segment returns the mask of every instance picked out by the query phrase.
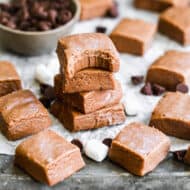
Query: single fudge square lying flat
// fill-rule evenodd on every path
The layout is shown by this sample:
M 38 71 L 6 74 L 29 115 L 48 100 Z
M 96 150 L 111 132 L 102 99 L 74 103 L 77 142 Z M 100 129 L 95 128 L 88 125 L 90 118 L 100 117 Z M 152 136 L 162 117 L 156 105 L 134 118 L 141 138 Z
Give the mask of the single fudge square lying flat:
M 154 128 L 149 127 L 139 123 L 131 123 L 122 130 L 116 137 L 113 141 L 110 149 L 109 154 L 110 159 L 123 167 L 135 175 L 142 176 L 156 168 L 157 165 L 166 157 L 170 147 L 170 141 L 168 137 L 158 130 Z
M 39 181 L 46 183 L 51 186 L 52 186 L 70 176 L 85 166 L 85 164 L 81 156 L 80 151 L 78 147 L 68 142 L 63 138 L 52 131 L 48 130 L 39 133 L 29 138 L 21 143 L 16 149 L 15 164 L 22 168 L 34 178 Z
M 116 84 L 116 88 L 113 90 L 105 90 L 93 91 L 77 93 L 73 93 L 69 94 L 67 93 L 63 93 L 61 89 L 62 85 L 61 77 L 60 79 L 59 77 L 56 83 L 55 92 L 56 96 L 59 100 L 64 102 L 71 106 L 76 108 L 78 110 L 83 113 L 90 113 L 107 106 L 110 106 L 114 104 L 119 103 L 121 98 L 122 98 L 122 89 L 120 84 L 119 83 L 118 81 Z
M 72 78 L 76 75 L 76 73 L 82 70 L 92 68 L 97 68 L 108 71 L 113 72 L 117 72 L 119 69 L 120 64 L 119 55 L 113 43 L 109 37 L 107 35 L 99 33 L 86 33 L 84 34 L 78 34 L 65 37 L 61 38 L 58 42 L 57 52 L 60 64 L 60 73 L 65 75 L 65 78 L 68 80 Z
M 189 118 L 190 112 L 190 96 L 187 94 L 183 94 L 179 92 L 173 93 L 175 92 L 168 92 L 170 93 L 165 94 L 161 100 L 159 101 L 152 114 L 151 120 L 150 121 L 150 125 L 153 126 L 168 135 L 173 136 L 184 139 L 186 139 L 190 140 L 190 116 Z
M 136 8 L 144 9 L 148 10 L 153 11 L 161 12 L 169 8 L 170 7 L 174 7 L 172 6 L 179 7 L 183 7 L 188 6 L 189 2 L 189 0 L 134 0 L 134 4 Z
M 116 85 L 116 81 L 114 78 L 114 74 L 108 71 L 104 71 L 96 69 L 86 69 L 84 70 L 79 72 L 71 79 L 67 79 L 62 75 L 60 74 L 56 75 L 54 81 L 55 91 L 57 91 L 58 86 L 61 86 L 57 83 L 61 83 L 59 82 L 62 81 L 62 85 L 61 89 L 63 93 L 68 93 L 85 92 L 97 90 L 111 90 L 115 89 Z
M 160 15 L 159 24 L 159 31 L 170 38 L 184 45 L 186 45 L 190 44 L 190 7 L 174 7 L 167 10 L 163 13 Z
M 52 104 L 51 109 L 51 113 L 57 118 L 58 118 L 65 128 L 72 132 L 74 132 L 84 130 L 100 128 L 101 127 L 115 125 L 123 123 L 125 120 L 125 116 L 124 109 L 122 104 L 116 104 L 112 106 L 103 108 L 92 113 L 87 114 L 83 114 L 79 112 L 75 109 L 57 100 Z
M 110 37 L 114 43 L 119 52 L 130 53 L 139 55 L 143 55 L 148 49 L 150 46 L 156 31 L 156 25 L 151 23 L 148 23 L 144 21 L 135 19 L 131 19 L 125 18 L 120 21 L 120 22 L 111 33 Z
M 102 0 L 104 1 L 100 0 L 80 0 L 81 6 L 81 14 L 80 18 L 81 20 L 85 20 L 94 18 L 104 16 L 109 9 L 113 6 L 113 0 Z
M 178 84 L 183 83 L 190 87 L 190 53 L 188 52 L 173 51 L 169 51 L 155 61 L 150 67 L 147 74 L 146 81 L 155 84 L 153 83 L 158 84 L 165 87 L 167 90 L 176 91 L 176 88 Z
M 6 61 L 0 61 L 0 96 L 3 96 L 14 91 L 19 90 L 23 87 L 21 87 L 21 82 L 20 78 L 13 65 L 10 63 Z
M 16 91 L 0 98 L 0 128 L 4 135 L 10 140 L 16 140 L 36 133 L 44 129 L 49 127 L 51 125 L 51 121 L 48 112 L 45 107 L 41 104 L 31 91 L 27 90 L 19 90 L 21 91 Z

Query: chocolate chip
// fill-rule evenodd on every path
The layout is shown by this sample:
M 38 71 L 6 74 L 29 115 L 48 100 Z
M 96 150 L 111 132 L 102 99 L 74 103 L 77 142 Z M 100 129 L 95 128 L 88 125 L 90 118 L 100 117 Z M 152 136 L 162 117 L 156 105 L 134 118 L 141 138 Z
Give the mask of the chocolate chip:
M 57 16 L 58 14 L 56 10 L 52 9 L 50 11 L 49 9 L 48 16 L 49 20 L 53 23 L 57 22 L 56 21 Z
M 179 150 L 181 151 L 177 151 L 173 152 L 173 155 L 175 159 L 179 161 L 183 161 L 185 155 L 187 151 L 185 150 Z
M 50 29 L 51 27 L 51 23 L 47 21 L 42 21 L 38 23 L 38 26 L 39 30 L 44 31 L 46 31 Z
M 71 20 L 72 16 L 72 15 L 71 11 L 67 10 L 62 11 L 59 15 L 58 18 L 59 23 L 64 24 Z
M 103 140 L 102 143 L 109 147 L 111 147 L 112 139 L 111 138 L 107 138 Z
M 50 85 L 42 83 L 40 83 L 40 93 L 44 95 L 46 88 L 51 87 Z
M 164 93 L 166 90 L 164 87 L 157 84 L 153 84 L 152 86 L 152 90 L 154 95 L 158 96 Z
M 119 14 L 118 9 L 117 3 L 113 3 L 115 4 L 107 11 L 106 16 L 111 18 L 115 18 L 118 17 Z
M 49 109 L 52 101 L 51 100 L 46 98 L 47 97 L 42 97 L 40 98 L 39 99 L 39 100 L 44 106 L 45 107 L 48 109 Z
M 136 76 L 132 76 L 131 79 L 132 83 L 135 85 L 141 84 L 143 82 L 144 78 L 144 76 L 140 75 L 134 75 Z
M 187 85 L 183 83 L 179 83 L 176 87 L 176 91 L 178 91 L 184 93 L 188 93 L 189 89 Z
M 55 99 L 55 95 L 54 88 L 52 86 L 48 86 L 45 90 L 44 93 L 44 97 L 45 97 L 50 100 L 54 100 Z
M 152 89 L 152 87 L 150 83 L 149 82 L 147 83 L 142 87 L 141 92 L 142 94 L 147 95 L 152 95 L 153 94 Z
M 82 153 L 83 148 L 83 144 L 79 141 L 81 140 L 75 139 L 74 139 L 70 142 L 73 144 L 77 146 L 80 150 Z
M 97 26 L 96 28 L 96 32 L 101 33 L 106 33 L 107 28 L 103 26 Z

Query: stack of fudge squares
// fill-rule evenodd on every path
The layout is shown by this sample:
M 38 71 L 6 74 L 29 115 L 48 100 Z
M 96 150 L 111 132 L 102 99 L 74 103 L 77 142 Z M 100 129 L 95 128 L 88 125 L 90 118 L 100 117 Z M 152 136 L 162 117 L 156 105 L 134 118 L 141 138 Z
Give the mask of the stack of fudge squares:
M 109 37 L 104 34 L 96 33 L 87 33 L 85 34 L 80 34 L 64 37 L 58 41 L 57 53 L 60 63 L 60 74 L 55 76 L 55 93 L 57 98 L 51 107 L 51 113 L 60 120 L 66 129 L 73 132 L 83 130 L 99 128 L 105 126 L 110 126 L 120 124 L 125 121 L 125 115 L 123 106 L 120 102 L 122 95 L 122 91 L 121 86 L 114 76 L 114 72 L 118 72 L 120 64 L 118 52 Z

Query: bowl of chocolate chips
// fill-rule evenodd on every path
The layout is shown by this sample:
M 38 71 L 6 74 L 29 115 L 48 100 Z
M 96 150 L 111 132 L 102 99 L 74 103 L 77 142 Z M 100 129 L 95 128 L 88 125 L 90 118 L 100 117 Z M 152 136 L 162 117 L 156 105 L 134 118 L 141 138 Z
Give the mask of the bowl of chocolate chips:
M 79 0 L 13 0 L 6 3 L 0 3 L 0 45 L 5 49 L 24 55 L 38 55 L 51 52 L 56 48 L 57 40 L 62 36 L 69 34 L 73 28 L 75 24 L 79 19 L 80 15 L 80 5 Z

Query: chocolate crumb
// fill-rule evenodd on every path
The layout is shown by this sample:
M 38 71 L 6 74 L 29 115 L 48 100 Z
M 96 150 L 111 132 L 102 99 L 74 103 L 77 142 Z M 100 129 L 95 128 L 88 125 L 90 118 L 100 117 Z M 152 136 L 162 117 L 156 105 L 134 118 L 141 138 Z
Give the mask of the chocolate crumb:
M 152 86 L 152 90 L 154 95 L 158 96 L 162 94 L 166 91 L 165 87 L 161 86 L 157 84 L 153 84 Z
M 185 153 L 186 155 L 187 150 L 179 150 L 181 151 L 177 151 L 173 152 L 173 155 L 176 160 L 180 161 L 184 161 Z
M 176 87 L 176 91 L 178 91 L 184 93 L 188 93 L 189 89 L 187 85 L 183 83 L 179 83 Z
M 147 83 L 142 87 L 141 92 L 142 94 L 147 95 L 152 95 L 153 94 L 152 89 L 152 87 L 150 83 L 149 82 Z
M 96 28 L 96 32 L 101 33 L 106 33 L 107 29 L 106 27 L 102 26 L 97 26 Z
M 142 83 L 144 79 L 144 76 L 140 75 L 134 75 L 136 76 L 132 76 L 131 79 L 133 85 L 137 85 Z
M 83 147 L 83 145 L 80 140 L 76 139 L 74 139 L 70 142 L 73 144 L 77 146 L 80 150 L 82 153 Z
M 114 18 L 118 17 L 119 15 L 118 6 L 116 2 L 114 2 L 113 6 L 108 10 L 105 16 L 107 17 Z
M 112 139 L 111 138 L 107 138 L 103 140 L 102 143 L 109 147 L 111 147 L 112 141 Z

